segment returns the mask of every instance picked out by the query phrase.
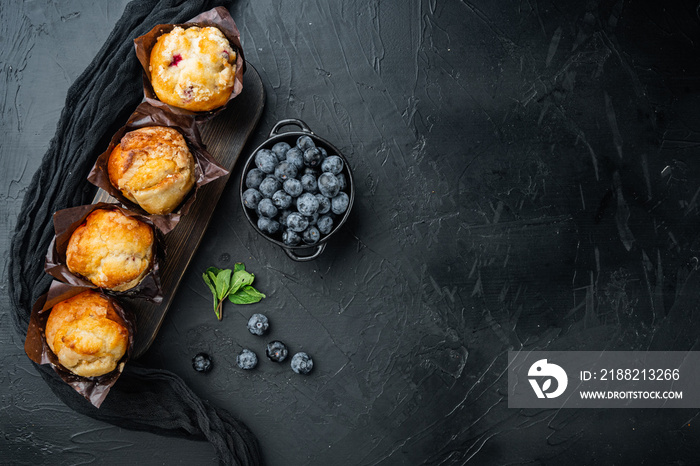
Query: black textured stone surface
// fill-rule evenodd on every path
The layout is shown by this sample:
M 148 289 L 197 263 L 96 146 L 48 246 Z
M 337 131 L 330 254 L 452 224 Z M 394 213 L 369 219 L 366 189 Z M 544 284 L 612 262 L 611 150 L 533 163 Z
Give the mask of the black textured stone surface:
M 249 227 L 238 200 L 238 173 L 234 173 L 158 337 L 142 361 L 179 373 L 200 396 L 233 412 L 257 434 L 269 465 L 326 464 L 696 464 L 698 455 L 697 410 L 515 410 L 507 408 L 506 350 L 697 349 L 698 321 L 691 311 L 698 303 L 700 144 L 698 39 L 700 26 L 696 2 L 555 1 L 432 1 L 360 2 L 238 2 L 231 11 L 240 28 L 247 58 L 261 74 L 267 93 L 266 109 L 250 148 L 258 146 L 278 119 L 299 118 L 340 149 L 352 164 L 357 190 L 352 216 L 317 261 L 297 264 Z M 123 11 L 126 1 L 10 1 L 0 6 L 1 213 L 0 236 L 5 257 L 27 185 L 52 136 L 68 87 L 92 58 Z M 212 448 L 205 443 L 124 430 L 76 414 L 59 402 L 42 382 L 23 351 L 23 337 L 12 332 L 4 275 L 0 327 L 0 448 L 3 464 L 216 464 Z M 216 321 L 201 273 L 209 266 L 230 267 L 242 260 L 268 298 L 253 307 L 226 305 L 223 322 Z M 314 372 L 304 377 L 262 358 L 266 342 L 277 339 L 314 357 Z M 249 334 L 245 324 L 254 311 L 270 317 L 270 332 L 262 338 Z M 252 372 L 236 368 L 236 356 L 243 347 L 257 352 L 260 363 Z M 191 357 L 202 351 L 212 355 L 215 369 L 205 375 L 192 370 Z

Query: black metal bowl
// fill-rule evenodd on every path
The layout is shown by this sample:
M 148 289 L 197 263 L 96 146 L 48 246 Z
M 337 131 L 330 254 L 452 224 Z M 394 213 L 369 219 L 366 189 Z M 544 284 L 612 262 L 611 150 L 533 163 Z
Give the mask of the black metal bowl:
M 329 142 L 313 133 L 307 124 L 297 119 L 284 119 L 275 124 L 269 134 L 269 138 L 254 150 L 248 158 L 241 176 L 239 195 L 244 212 L 249 222 L 256 231 L 268 240 L 282 248 L 289 257 L 296 261 L 309 261 L 318 257 L 324 250 L 327 242 L 342 226 L 348 218 L 354 201 L 355 191 L 353 176 L 346 158 L 338 149 Z M 316 244 L 301 244 L 297 246 L 288 246 L 282 242 L 281 232 L 271 235 L 260 230 L 257 225 L 258 216 L 256 212 L 246 207 L 243 203 L 243 193 L 246 189 L 245 182 L 248 172 L 255 167 L 255 154 L 261 149 L 271 149 L 277 142 L 285 142 L 294 147 L 298 138 L 305 135 L 309 136 L 317 146 L 325 149 L 329 155 L 338 155 L 344 162 L 343 172 L 347 179 L 347 186 L 345 191 L 349 197 L 348 207 L 338 222 L 334 226 L 330 233 L 321 237 Z M 290 126 L 298 126 L 300 131 L 292 131 L 280 132 L 281 127 Z M 308 251 L 312 254 L 304 255 Z

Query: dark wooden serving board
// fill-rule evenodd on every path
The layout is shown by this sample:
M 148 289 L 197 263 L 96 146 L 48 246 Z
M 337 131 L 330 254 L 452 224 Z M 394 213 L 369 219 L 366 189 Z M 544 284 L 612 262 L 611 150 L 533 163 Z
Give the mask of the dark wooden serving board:
M 197 192 L 197 196 L 188 214 L 184 215 L 176 227 L 164 237 L 166 256 L 161 267 L 161 280 L 164 298 L 160 304 L 138 299 L 129 299 L 128 304 L 136 316 L 136 334 L 132 358 L 137 358 L 144 354 L 154 340 L 171 304 L 182 277 L 198 247 L 212 217 L 214 210 L 230 176 L 230 174 L 204 186 Z M 200 132 L 210 154 L 221 164 L 231 172 L 262 114 L 265 100 L 264 88 L 259 75 L 253 67 L 247 64 L 242 93 L 233 100 L 228 108 L 209 121 L 200 125 Z M 93 202 L 116 202 L 113 198 L 103 190 L 99 190 Z

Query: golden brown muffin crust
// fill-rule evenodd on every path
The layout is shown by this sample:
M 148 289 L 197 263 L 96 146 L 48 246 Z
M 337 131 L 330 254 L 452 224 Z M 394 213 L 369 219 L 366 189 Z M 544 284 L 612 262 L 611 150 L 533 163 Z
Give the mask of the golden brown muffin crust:
M 153 256 L 154 233 L 150 226 L 132 217 L 128 217 L 118 210 L 97 209 L 88 216 L 85 222 L 74 231 L 69 241 L 66 253 L 66 265 L 72 273 L 81 275 L 97 286 L 117 291 L 124 291 L 137 285 L 150 269 Z
M 147 212 L 153 214 L 166 214 L 172 212 L 184 199 L 195 185 L 195 162 L 184 138 L 180 132 L 173 128 L 158 126 L 140 128 L 126 133 L 110 154 L 107 166 L 111 184 L 121 191 L 126 198 L 139 205 Z
M 216 27 L 191 27 L 184 29 L 178 26 L 168 33 L 159 36 L 151 52 L 149 67 L 153 89 L 159 99 L 167 104 L 192 111 L 208 111 L 223 106 L 229 99 L 234 87 L 236 68 L 236 53 L 231 47 L 223 33 Z
M 47 344 L 65 368 L 77 375 L 85 377 L 99 376 L 113 371 L 126 352 L 129 342 L 129 333 L 125 322 L 109 300 L 95 291 L 89 290 L 54 305 L 48 318 L 45 332 Z

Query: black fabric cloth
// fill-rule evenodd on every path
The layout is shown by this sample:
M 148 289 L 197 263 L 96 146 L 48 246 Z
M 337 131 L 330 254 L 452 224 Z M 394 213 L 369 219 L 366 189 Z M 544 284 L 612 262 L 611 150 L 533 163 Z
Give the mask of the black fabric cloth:
M 107 145 L 111 136 L 126 120 L 143 98 L 141 69 L 134 52 L 133 38 L 144 34 L 157 24 L 182 22 L 216 6 L 230 7 L 231 1 L 135 0 L 128 4 L 122 16 L 95 58 L 70 88 L 54 137 L 26 192 L 11 245 L 9 268 L 9 294 L 13 308 L 11 312 L 17 332 L 23 337 L 26 333 L 32 306 L 39 296 L 47 291 L 51 279 L 43 270 L 44 257 L 53 234 L 52 215 L 56 210 L 90 203 L 95 193 L 94 187 L 87 182 L 86 177 L 97 156 Z M 263 464 L 256 437 L 229 413 L 210 405 L 196 396 L 177 375 L 159 369 L 144 367 L 131 361 L 99 410 L 66 385 L 49 366 L 36 366 L 41 375 L 58 397 L 74 410 L 100 420 L 126 428 L 144 430 L 160 434 L 193 436 L 211 442 L 223 464 L 250 465 Z

